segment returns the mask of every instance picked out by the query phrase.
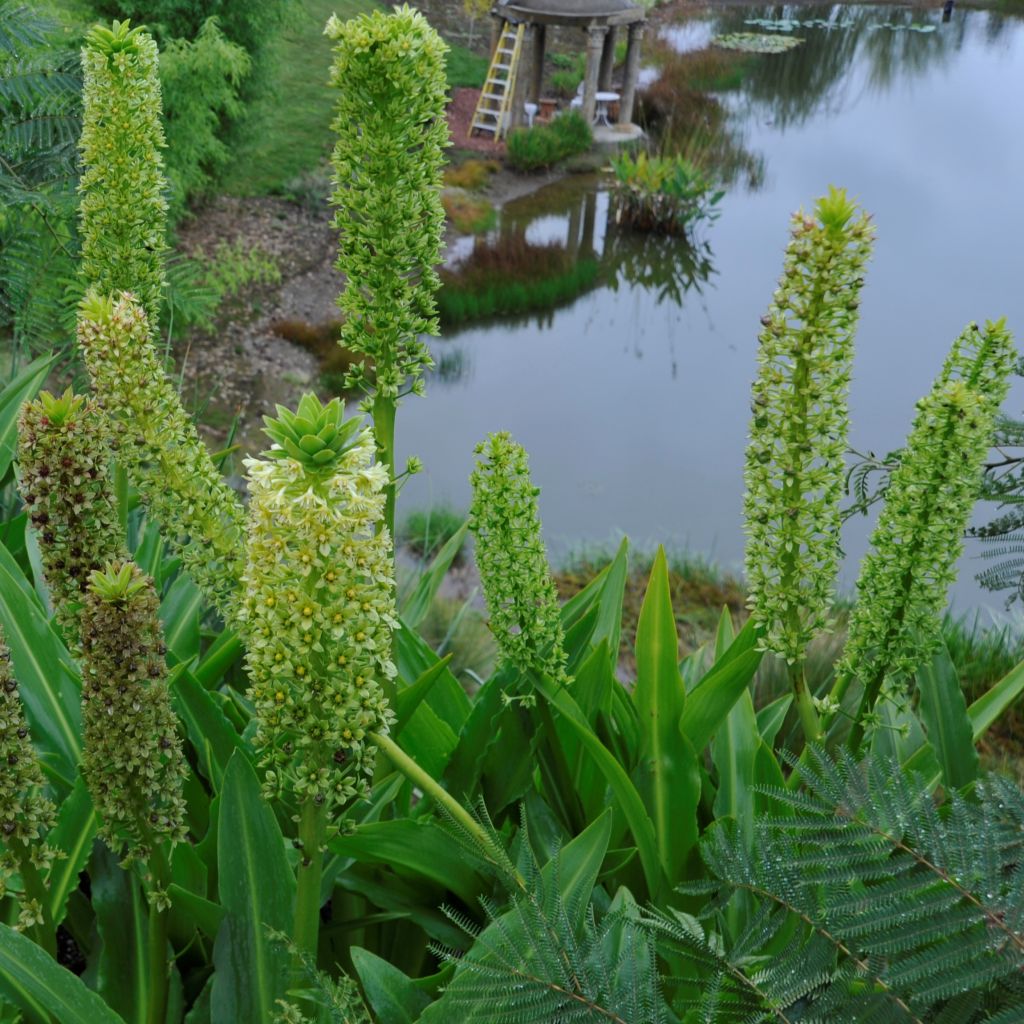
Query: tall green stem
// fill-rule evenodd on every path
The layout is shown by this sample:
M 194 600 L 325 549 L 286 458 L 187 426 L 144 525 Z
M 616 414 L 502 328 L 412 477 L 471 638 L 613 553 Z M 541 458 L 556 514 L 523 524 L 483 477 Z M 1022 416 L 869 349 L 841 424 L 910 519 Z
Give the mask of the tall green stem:
M 302 805 L 299 826 L 299 837 L 301 856 L 298 872 L 293 939 L 295 945 L 300 952 L 308 955 L 315 961 L 318 947 L 323 859 L 322 850 L 326 825 L 325 807 L 308 798 Z
M 155 902 L 150 902 L 148 916 L 148 982 L 146 1024 L 166 1024 L 169 969 L 167 951 L 167 911 Z M 162 847 L 155 843 L 149 863 L 153 886 L 160 894 L 166 889 L 169 874 L 167 858 Z

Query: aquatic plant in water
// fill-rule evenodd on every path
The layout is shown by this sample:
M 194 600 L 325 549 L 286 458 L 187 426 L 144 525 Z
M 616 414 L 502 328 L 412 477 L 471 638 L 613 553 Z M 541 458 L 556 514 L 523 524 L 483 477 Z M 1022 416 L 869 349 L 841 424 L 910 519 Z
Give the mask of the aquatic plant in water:
M 872 249 L 873 231 L 868 217 L 840 190 L 833 189 L 815 205 L 813 216 L 799 211 L 794 217 L 781 280 L 761 325 L 757 376 L 752 387 L 752 415 L 745 473 L 746 568 L 751 612 L 761 632 L 761 645 L 786 659 L 807 737 L 817 738 L 817 717 L 803 677 L 802 664 L 809 641 L 827 625 L 827 614 L 832 604 L 839 559 L 840 502 L 844 491 L 844 460 L 848 429 L 848 393 L 863 271 Z
M 764 54 L 773 54 L 782 53 L 794 48 L 805 40 L 798 37 L 758 33 L 743 32 L 718 35 L 712 39 L 712 45 L 726 49 L 749 53 Z

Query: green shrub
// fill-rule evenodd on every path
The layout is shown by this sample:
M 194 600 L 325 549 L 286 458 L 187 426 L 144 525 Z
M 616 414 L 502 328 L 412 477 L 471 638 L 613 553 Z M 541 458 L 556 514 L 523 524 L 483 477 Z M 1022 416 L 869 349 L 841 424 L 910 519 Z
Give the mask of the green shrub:
M 533 171 L 549 167 L 560 161 L 589 149 L 593 140 L 591 131 L 584 118 L 578 112 L 572 111 L 558 115 L 549 125 L 538 124 L 531 128 L 518 128 L 509 133 L 507 140 L 507 156 L 512 168 L 523 171 Z
M 446 75 L 449 88 L 457 88 L 461 87 L 478 88 L 482 87 L 486 78 L 489 64 L 487 59 L 464 47 L 451 44 L 446 57 Z

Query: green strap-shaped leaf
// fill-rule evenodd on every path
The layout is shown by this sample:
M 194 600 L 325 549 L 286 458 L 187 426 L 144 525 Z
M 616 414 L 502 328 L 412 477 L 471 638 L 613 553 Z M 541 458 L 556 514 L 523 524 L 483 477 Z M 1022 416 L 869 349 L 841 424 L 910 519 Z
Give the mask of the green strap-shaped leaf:
M 62 851 L 64 855 L 54 860 L 47 878 L 47 885 L 51 916 L 55 924 L 60 924 L 65 915 L 68 896 L 79 886 L 79 876 L 89 858 L 98 825 L 98 820 L 89 794 L 83 779 L 78 777 L 69 797 L 60 804 L 56 825 L 47 838 L 49 845 Z
M 975 780 L 978 774 L 979 758 L 975 748 L 971 724 L 958 674 L 943 643 L 929 662 L 917 670 L 917 683 L 920 696 L 919 711 L 930 743 L 936 752 L 944 783 L 947 787 L 957 789 Z
M 636 644 L 637 680 L 633 694 L 641 735 L 640 760 L 636 775 L 639 789 L 655 828 L 660 859 L 669 883 L 673 885 L 682 880 L 687 857 L 698 838 L 697 807 L 701 791 L 700 775 L 694 748 L 678 730 L 687 697 L 678 666 L 678 644 L 664 549 L 658 548 L 638 622 Z
M 410 628 L 415 629 L 421 624 L 428 612 L 431 604 L 452 563 L 458 554 L 465 540 L 468 529 L 468 521 L 463 523 L 440 550 L 408 596 L 402 603 L 400 613 L 403 620 Z
M 288 982 L 288 959 L 285 951 L 270 942 L 267 927 L 286 932 L 290 929 L 295 897 L 295 880 L 286 858 L 283 836 L 271 808 L 262 798 L 254 770 L 241 752 L 236 750 L 228 764 L 220 797 L 217 843 L 220 902 L 226 913 L 214 946 L 215 981 L 211 1001 L 211 1024 L 238 1024 L 243 1021 L 261 1022 L 274 1020 L 277 999 L 283 997 Z
M 14 669 L 35 743 L 43 756 L 44 766 L 69 788 L 76 776 L 81 746 L 80 697 L 77 672 L 66 648 L 47 619 L 36 594 L 7 549 L 0 545 L 0 618 L 12 656 Z
M 46 1019 L 47 1013 L 60 1024 L 125 1024 L 124 1020 L 106 1005 L 98 995 L 87 988 L 81 979 L 56 963 L 32 941 L 5 925 L 0 924 L 0 991 L 17 1006 L 40 1019 Z
M 417 987 L 412 980 L 398 968 L 367 950 L 360 947 L 352 947 L 351 952 L 352 961 L 369 1003 L 379 1024 L 414 1024 L 431 1000 L 428 995 Z
M 43 383 L 50 368 L 59 356 L 55 355 L 41 356 L 23 368 L 0 392 L 0 483 L 4 480 L 14 459 L 17 448 L 17 421 L 21 407 L 24 402 L 33 398 Z

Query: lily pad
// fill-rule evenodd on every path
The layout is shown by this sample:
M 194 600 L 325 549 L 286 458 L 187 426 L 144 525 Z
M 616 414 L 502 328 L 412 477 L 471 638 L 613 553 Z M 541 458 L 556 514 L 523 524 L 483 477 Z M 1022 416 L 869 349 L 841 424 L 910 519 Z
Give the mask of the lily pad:
M 722 48 L 750 53 L 767 54 L 781 53 L 790 50 L 804 41 L 801 37 L 756 33 L 730 33 L 712 38 L 712 44 Z

